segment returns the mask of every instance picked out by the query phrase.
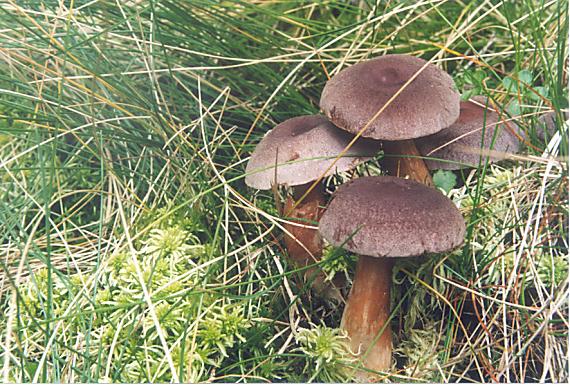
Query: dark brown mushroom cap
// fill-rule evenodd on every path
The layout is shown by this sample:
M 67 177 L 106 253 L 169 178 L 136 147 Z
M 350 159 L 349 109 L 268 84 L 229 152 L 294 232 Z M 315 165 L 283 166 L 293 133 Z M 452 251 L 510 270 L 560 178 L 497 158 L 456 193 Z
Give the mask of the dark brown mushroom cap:
M 478 167 L 480 156 L 483 164 L 488 154 L 490 162 L 498 161 L 504 158 L 501 154 L 518 152 L 520 141 L 505 124 L 500 124 L 498 114 L 493 110 L 487 109 L 472 102 L 461 102 L 461 111 L 459 119 L 451 126 L 433 135 L 421 138 L 415 140 L 415 144 L 422 155 L 433 159 L 424 159 L 428 169 L 441 169 L 454 170 L 469 167 Z M 518 126 L 510 120 L 509 124 L 510 128 L 519 131 Z M 475 98 L 480 105 L 485 105 L 485 98 Z M 490 154 L 481 150 L 490 150 L 494 150 Z
M 321 95 L 320 106 L 323 111 L 335 125 L 355 134 L 359 132 L 369 121 L 409 79 L 425 65 L 426 60 L 406 55 L 386 55 L 345 68 L 327 82 Z M 428 64 L 416 78 L 401 92 L 369 127 L 363 134 L 364 137 L 393 141 L 411 139 L 432 134 L 450 125 L 458 118 L 460 95 L 455 90 L 452 78 L 433 64 Z
M 270 189 L 275 182 L 275 175 L 277 175 L 277 183 L 292 186 L 300 185 L 313 181 L 325 173 L 335 159 L 354 137 L 336 127 L 323 116 L 317 115 L 292 118 L 278 125 L 266 134 L 255 149 L 246 167 L 246 174 L 245 181 L 248 186 L 259 189 Z M 332 174 L 338 171 L 346 171 L 351 169 L 361 162 L 367 160 L 379 151 L 380 143 L 370 140 L 360 139 L 336 162 L 334 166 L 326 175 Z M 274 172 L 277 163 L 277 173 Z
M 417 256 L 426 253 L 438 253 L 451 250 L 462 244 L 465 232 L 465 224 L 461 214 L 452 201 L 436 190 L 414 181 L 390 176 L 361 177 L 341 186 L 335 193 L 331 202 L 319 223 L 319 231 L 325 239 L 335 246 L 341 246 L 350 251 L 358 254 L 377 257 L 400 257 Z
M 558 129 L 557 124 L 557 120 L 556 111 L 550 111 L 538 117 L 538 124 L 536 128 L 536 135 L 538 139 L 544 140 L 552 138 Z M 568 120 L 568 111 L 562 111 L 562 115 L 564 119 Z

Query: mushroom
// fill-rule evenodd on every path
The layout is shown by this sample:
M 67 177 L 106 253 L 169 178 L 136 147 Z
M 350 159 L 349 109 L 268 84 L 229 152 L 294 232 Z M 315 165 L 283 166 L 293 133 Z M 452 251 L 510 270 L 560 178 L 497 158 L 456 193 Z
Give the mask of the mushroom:
M 462 244 L 465 232 L 465 224 L 461 214 L 452 201 L 438 191 L 415 181 L 389 176 L 360 177 L 339 187 L 335 193 L 319 224 L 320 234 L 330 243 L 360 255 L 348 301 L 342 317 L 341 325 L 348 333 L 352 350 L 360 353 L 365 368 L 377 371 L 389 369 L 391 363 L 392 341 L 389 319 L 390 313 L 390 288 L 392 280 L 392 268 L 394 258 L 418 256 L 428 253 L 442 253 L 453 249 Z
M 422 156 L 434 158 L 425 160 L 427 167 L 432 170 L 436 169 L 457 170 L 468 167 L 477 167 L 481 159 L 481 151 L 492 149 L 493 153 L 489 154 L 489 161 L 494 162 L 502 159 L 502 154 L 509 152 L 518 152 L 520 142 L 518 138 L 518 128 L 512 121 L 510 129 L 501 122 L 499 116 L 494 110 L 485 108 L 487 99 L 477 97 L 473 98 L 477 103 L 470 101 L 461 102 L 459 119 L 451 126 L 435 134 L 417 139 L 416 144 Z M 512 128 L 517 129 L 517 134 L 513 133 Z
M 422 59 L 400 54 L 383 56 L 351 66 L 339 72 L 326 83 L 321 96 L 320 105 L 326 116 L 337 126 L 355 134 L 364 129 L 362 136 L 384 141 L 383 146 L 385 157 L 384 164 L 391 174 L 410 178 L 432 186 L 431 177 L 412 139 L 436 133 L 452 124 L 458 118 L 460 96 L 454 88 L 453 80 L 448 74 Z
M 558 130 L 557 115 L 557 111 L 550 111 L 538 117 L 538 124 L 536 128 L 536 137 L 543 141 L 551 139 Z M 561 111 L 560 115 L 564 120 L 568 120 L 568 111 Z
M 322 115 L 298 116 L 287 120 L 268 132 L 255 149 L 246 167 L 245 182 L 248 186 L 259 189 L 269 189 L 274 185 L 287 185 L 293 188 L 293 195 L 286 198 L 283 214 L 299 225 L 285 224 L 284 229 L 293 236 L 286 235 L 284 241 L 290 258 L 298 266 L 303 267 L 314 262 L 322 253 L 322 241 L 316 229 L 307 227 L 310 222 L 317 222 L 321 217 L 325 203 L 323 184 L 318 184 L 314 189 L 308 191 L 313 182 L 323 176 L 352 169 L 378 152 L 379 144 L 373 141 L 360 139 L 353 144 L 346 155 L 338 157 L 354 137 L 336 127 Z M 330 288 L 324 284 L 324 273 L 308 269 L 305 277 L 314 277 L 313 287 L 323 294 Z M 339 298 L 338 290 L 334 291 L 329 296 Z

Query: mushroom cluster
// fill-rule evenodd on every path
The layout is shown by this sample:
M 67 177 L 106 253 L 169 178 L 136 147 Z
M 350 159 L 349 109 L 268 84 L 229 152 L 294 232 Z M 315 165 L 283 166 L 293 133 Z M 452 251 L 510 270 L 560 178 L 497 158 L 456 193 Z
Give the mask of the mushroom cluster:
M 477 166 L 480 162 L 498 160 L 482 150 L 513 151 L 518 148 L 517 133 L 503 125 L 497 114 L 483 103 L 462 102 L 450 76 L 436 66 L 422 59 L 406 55 L 386 55 L 351 66 L 339 72 L 326 83 L 321 96 L 320 107 L 325 116 L 318 115 L 297 117 L 281 123 L 268 133 L 257 146 L 247 166 L 246 184 L 257 189 L 268 189 L 275 185 L 287 185 L 294 190 L 286 199 L 283 213 L 289 220 L 285 226 L 285 244 L 292 262 L 299 266 L 314 264 L 322 254 L 322 240 L 360 255 L 353 283 L 340 325 L 348 332 L 353 350 L 358 353 L 365 368 L 375 371 L 388 370 L 391 365 L 392 340 L 389 322 L 392 267 L 395 258 L 447 252 L 461 245 L 465 235 L 465 221 L 454 203 L 434 187 L 429 169 Z M 310 189 L 314 182 L 337 171 L 346 171 L 374 156 L 383 149 L 383 165 L 389 175 L 356 178 L 337 188 L 328 204 L 322 186 Z M 323 285 L 323 275 L 317 272 L 316 286 Z M 424 157 L 434 155 L 440 159 L 425 163 Z M 318 222 L 318 229 L 307 225 Z

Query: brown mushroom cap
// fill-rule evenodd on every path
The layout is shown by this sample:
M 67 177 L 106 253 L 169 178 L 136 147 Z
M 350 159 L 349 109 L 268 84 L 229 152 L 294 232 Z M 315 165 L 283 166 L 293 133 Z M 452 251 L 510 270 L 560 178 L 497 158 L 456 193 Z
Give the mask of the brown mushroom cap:
M 323 111 L 335 125 L 355 134 L 359 132 L 369 121 L 409 79 L 425 65 L 426 60 L 406 55 L 386 55 L 345 68 L 327 82 L 321 95 L 320 106 Z M 433 64 L 428 64 L 416 78 L 403 90 L 368 128 L 361 136 L 377 139 L 393 141 L 411 139 L 432 134 L 450 125 L 458 118 L 460 95 L 455 90 L 452 78 Z
M 537 138 L 543 140 L 552 138 L 558 129 L 557 124 L 557 120 L 556 111 L 551 111 L 541 115 L 538 119 L 538 124 L 536 128 L 536 134 Z M 568 111 L 562 111 L 562 115 L 567 121 L 568 117 Z
M 245 182 L 248 186 L 259 189 L 270 189 L 272 184 L 277 183 L 292 186 L 300 185 L 313 181 L 325 173 L 335 159 L 354 137 L 336 127 L 323 116 L 317 115 L 310 115 L 293 118 L 283 122 L 267 133 L 257 146 L 246 167 L 246 173 Z M 336 162 L 334 166 L 326 175 L 353 169 L 357 164 L 370 158 L 379 151 L 379 143 L 369 140 L 360 139 L 349 149 L 347 153 Z M 277 164 L 277 173 L 274 172 Z
M 478 167 L 481 149 L 492 149 L 494 153 L 518 152 L 520 143 L 517 137 L 503 124 L 499 124 L 499 115 L 493 110 L 487 109 L 467 100 L 466 102 L 461 102 L 461 112 L 458 120 L 451 126 L 433 135 L 417 139 L 415 143 L 421 154 L 434 159 L 424 159 L 429 169 L 441 169 L 454 170 L 466 167 Z M 489 162 L 501 160 L 502 156 L 489 156 Z M 479 104 L 486 105 L 485 98 L 474 98 Z M 519 130 L 514 122 L 509 122 L 510 128 Z M 483 161 L 488 154 L 483 154 Z M 449 161 L 439 161 L 435 159 L 441 159 Z
M 319 231 L 324 238 L 335 246 L 341 246 L 349 251 L 363 255 L 377 257 L 400 257 L 417 256 L 426 253 L 438 253 L 448 251 L 462 244 L 465 232 L 465 224 L 461 214 L 452 201 L 436 190 L 414 181 L 390 176 L 375 176 L 358 178 L 340 187 L 335 193 L 319 224 Z

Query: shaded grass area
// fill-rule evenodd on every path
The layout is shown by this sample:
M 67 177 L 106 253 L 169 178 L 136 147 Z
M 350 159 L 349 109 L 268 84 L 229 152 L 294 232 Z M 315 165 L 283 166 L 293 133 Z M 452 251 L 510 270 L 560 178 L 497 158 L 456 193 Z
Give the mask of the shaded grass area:
M 337 328 L 343 307 L 316 296 L 300 281 L 301 271 L 288 265 L 279 242 L 283 220 L 274 208 L 272 193 L 249 190 L 243 183 L 245 163 L 258 140 L 277 123 L 296 115 L 317 113 L 319 96 L 326 79 L 352 63 L 388 53 L 406 53 L 430 59 L 450 73 L 464 96 L 488 95 L 502 114 L 516 122 L 524 133 L 523 154 L 495 166 L 485 165 L 466 173 L 449 195 L 461 208 L 469 227 L 465 247 L 446 256 L 430 256 L 396 265 L 394 280 L 395 363 L 387 378 L 392 381 L 567 381 L 568 290 L 568 136 L 561 111 L 567 108 L 567 1 L 473 2 L 425 1 L 418 2 L 300 1 L 215 2 L 193 1 L 103 2 L 8 1 L 0 5 L 0 304 L 0 372 L 4 381 L 41 381 L 348 381 L 358 365 Z M 330 271 L 350 272 L 354 264 L 350 256 L 332 252 L 322 265 Z M 554 130 L 543 138 L 538 132 L 540 116 L 550 111 L 558 113 Z M 379 174 L 376 159 L 360 173 Z M 331 190 L 349 176 L 327 178 Z

